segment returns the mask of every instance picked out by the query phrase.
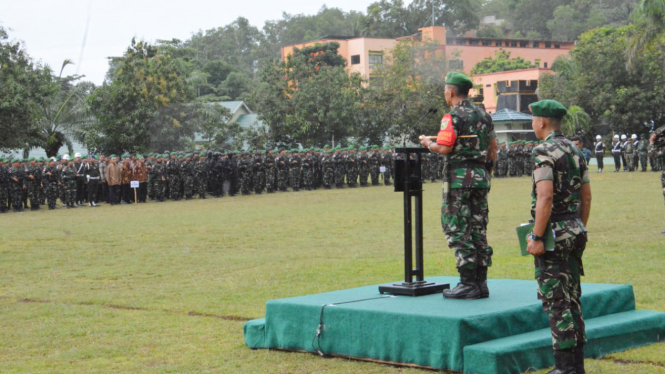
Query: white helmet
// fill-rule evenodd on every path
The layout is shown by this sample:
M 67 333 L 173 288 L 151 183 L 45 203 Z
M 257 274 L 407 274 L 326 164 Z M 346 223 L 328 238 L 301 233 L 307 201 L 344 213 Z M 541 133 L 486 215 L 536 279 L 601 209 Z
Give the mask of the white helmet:
M 81 153 L 76 152 L 74 157 L 76 158 L 80 158 L 81 157 Z
M 619 139 L 620 138 L 618 134 L 616 134 L 612 137 L 615 139 Z
M 632 134 L 631 137 L 631 139 L 638 139 L 637 135 L 636 134 Z
M 624 134 L 622 135 L 621 136 L 621 140 L 626 140 L 627 138 L 628 137 Z
M 67 162 L 70 158 L 71 157 L 67 154 L 63 155 L 62 158 L 63 160 L 67 160 Z
M 601 140 L 602 139 L 601 135 L 597 135 L 596 138 L 597 140 Z

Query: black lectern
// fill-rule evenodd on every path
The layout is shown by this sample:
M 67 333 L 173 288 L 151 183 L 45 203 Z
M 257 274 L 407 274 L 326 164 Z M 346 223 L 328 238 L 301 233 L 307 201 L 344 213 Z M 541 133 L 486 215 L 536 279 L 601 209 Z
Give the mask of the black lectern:
M 403 192 L 404 200 L 404 255 L 405 279 L 404 283 L 384 286 L 379 286 L 379 292 L 398 295 L 417 296 L 441 292 L 450 288 L 450 284 L 440 284 L 424 281 L 423 253 L 422 198 L 422 179 L 421 162 L 422 154 L 430 151 L 426 148 L 414 147 L 406 147 L 404 148 L 396 148 L 396 152 L 403 157 L 394 160 L 393 166 L 394 184 L 395 192 Z M 412 197 L 414 198 L 415 208 L 415 270 L 413 266 L 412 209 Z

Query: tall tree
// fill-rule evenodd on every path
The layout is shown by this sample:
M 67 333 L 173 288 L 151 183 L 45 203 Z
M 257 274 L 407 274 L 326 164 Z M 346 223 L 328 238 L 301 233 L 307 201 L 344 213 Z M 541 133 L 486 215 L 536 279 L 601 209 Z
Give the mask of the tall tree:
M 428 120 L 424 121 L 414 129 L 410 129 L 431 107 L 442 113 L 448 107 L 444 99 L 445 77 L 447 70 L 446 59 L 438 52 L 434 43 L 403 40 L 397 44 L 386 59 L 386 63 L 378 66 L 373 71 L 373 76 L 364 99 L 363 110 L 363 121 L 358 136 L 372 143 L 382 143 L 388 135 L 392 141 L 415 140 L 415 133 L 432 133 L 440 116 L 428 116 Z
M 0 26 L 0 150 L 7 151 L 11 149 L 23 148 L 33 135 L 35 121 L 40 115 L 39 107 L 53 94 L 52 88 L 49 84 L 51 77 L 50 70 L 34 63 L 26 51 L 22 43 L 9 40 L 9 36 L 5 29 Z
M 193 87 L 187 83 L 188 72 L 184 61 L 173 57 L 158 47 L 142 41 L 137 42 L 133 39 L 130 45 L 122 57 L 116 59 L 117 68 L 110 81 L 92 92 L 88 100 L 97 120 L 87 128 L 87 144 L 96 149 L 115 152 L 128 151 L 155 151 L 179 147 L 185 144 L 187 137 L 191 139 L 197 129 L 196 106 L 191 103 L 195 96 Z
M 339 44 L 333 42 L 294 50 L 293 54 L 288 57 L 286 62 L 267 65 L 261 70 L 261 83 L 252 98 L 261 108 L 260 117 L 269 128 L 270 138 L 273 143 L 291 145 L 298 143 L 304 146 L 320 145 L 333 139 L 339 141 L 350 136 L 359 124 L 358 112 L 360 105 L 362 82 L 358 74 L 349 75 L 345 70 L 346 61 L 338 52 Z
M 472 75 L 483 74 L 498 72 L 525 69 L 537 67 L 538 66 L 520 57 L 510 59 L 511 53 L 501 49 L 495 53 L 495 58 L 489 57 L 482 60 L 475 65 L 470 72 Z
M 661 39 L 665 30 L 665 0 L 641 0 L 633 13 L 633 18 L 637 24 L 630 38 L 626 52 L 627 56 L 627 63 L 629 67 L 634 67 L 634 62 L 639 54 L 648 48 L 652 47 L 655 41 Z

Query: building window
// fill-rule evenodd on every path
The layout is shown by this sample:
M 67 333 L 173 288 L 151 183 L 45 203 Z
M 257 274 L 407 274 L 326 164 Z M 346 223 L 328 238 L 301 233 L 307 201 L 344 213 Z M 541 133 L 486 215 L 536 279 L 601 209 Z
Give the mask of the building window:
M 352 55 L 351 58 L 351 63 L 352 65 L 359 64 L 360 62 L 360 55 Z
M 502 42 L 500 41 L 496 41 L 495 43 L 495 47 L 500 47 L 502 46 Z
M 491 46 L 491 41 L 483 40 L 482 43 L 483 46 Z
M 461 60 L 450 60 L 449 63 L 449 69 L 453 70 L 457 70 L 462 71 L 463 69 L 463 61 Z
M 521 41 L 520 43 L 520 47 L 528 47 L 528 42 L 526 41 Z
M 369 63 L 370 67 L 377 64 L 382 64 L 383 62 L 383 54 L 380 52 L 370 52 L 369 55 Z
M 540 67 L 541 61 L 540 59 L 536 59 L 534 62 L 537 67 Z
M 545 44 L 545 48 L 551 48 L 551 43 L 547 42 Z
M 548 68 L 548 64 L 546 61 L 544 64 L 544 68 Z
M 491 87 L 491 84 L 486 84 L 485 88 L 486 87 Z
M 510 43 L 511 45 L 509 46 L 513 47 L 517 47 L 517 43 L 518 42 L 514 41 Z
M 510 42 L 509 41 L 505 41 L 504 45 L 505 47 L 509 47 L 510 46 Z
M 465 40 L 463 39 L 457 39 L 456 42 L 457 45 L 466 45 Z
M 556 49 L 560 48 L 560 45 L 559 44 L 554 44 L 554 48 L 558 48 Z
M 477 40 L 475 40 L 471 39 L 473 40 L 469 40 L 469 45 L 475 46 L 479 45 L 479 41 Z
M 537 42 L 533 42 L 533 47 L 535 48 L 539 48 L 539 42 L 535 41 Z

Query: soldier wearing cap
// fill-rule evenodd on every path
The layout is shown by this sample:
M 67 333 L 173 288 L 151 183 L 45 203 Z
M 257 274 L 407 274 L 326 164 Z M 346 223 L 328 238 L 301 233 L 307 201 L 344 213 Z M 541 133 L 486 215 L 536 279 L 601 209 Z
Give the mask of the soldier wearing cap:
M 624 150 L 625 160 L 627 164 L 627 171 L 632 172 L 635 170 L 635 165 L 634 161 L 636 152 L 635 151 L 635 146 L 634 142 L 637 140 L 637 136 L 634 133 L 631 138 L 627 138 L 624 144 Z
M 100 207 L 97 203 L 99 200 L 99 185 L 101 180 L 101 176 L 99 167 L 97 163 L 96 157 L 94 155 L 90 155 L 85 165 L 85 172 L 87 184 L 88 200 L 88 205 L 91 207 Z
M 428 137 L 421 136 L 421 145 L 436 153 L 447 156 L 443 179 L 442 227 L 450 247 L 455 250 L 456 264 L 461 281 L 453 290 L 444 290 L 444 298 L 475 299 L 489 297 L 489 290 L 487 286 L 487 274 L 491 261 L 493 251 L 487 242 L 486 232 L 488 220 L 488 196 L 493 165 L 496 158 L 496 137 L 491 117 L 483 110 L 470 103 L 467 92 L 473 87 L 472 81 L 464 74 L 453 72 L 446 75 L 445 100 L 452 110 L 442 118 L 436 141 L 430 141 Z
M 549 317 L 556 367 L 550 374 L 567 374 L 584 373 L 584 345 L 586 341 L 585 328 L 580 300 L 581 295 L 580 276 L 584 274 L 581 260 L 587 241 L 586 225 L 589 217 L 591 204 L 591 191 L 587 164 L 581 151 L 562 135 L 561 128 L 561 119 L 568 113 L 564 106 L 554 100 L 543 100 L 529 105 L 533 115 L 532 124 L 536 137 L 545 141 L 534 149 L 535 167 L 532 173 L 532 198 L 531 213 L 535 220 L 533 229 L 527 249 L 534 257 L 539 299 Z M 544 238 L 554 234 L 555 249 L 544 248 Z M 545 232 L 549 221 L 553 232 Z

